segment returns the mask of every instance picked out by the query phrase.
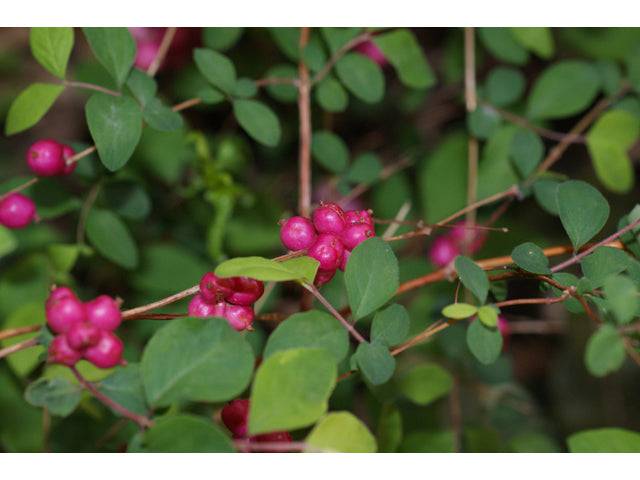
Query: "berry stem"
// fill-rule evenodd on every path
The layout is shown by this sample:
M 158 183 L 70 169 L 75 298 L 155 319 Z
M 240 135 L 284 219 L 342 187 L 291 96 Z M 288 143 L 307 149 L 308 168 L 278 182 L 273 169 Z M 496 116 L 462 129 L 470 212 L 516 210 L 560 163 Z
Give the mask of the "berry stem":
M 86 82 L 74 81 L 65 80 L 63 83 L 66 86 L 76 88 L 91 90 L 96 91 L 117 97 L 121 96 L 121 93 L 98 85 Z
M 39 344 L 39 340 L 36 338 L 32 338 L 12 345 L 4 348 L 0 350 L 0 359 L 1 359 L 19 351 L 35 346 Z
M 364 193 L 373 185 L 377 182 L 384 180 L 390 177 L 394 174 L 414 164 L 413 161 L 409 155 L 403 157 L 398 161 L 383 168 L 375 182 L 361 183 L 357 185 L 337 202 L 342 205 L 346 205 Z
M 41 325 L 35 324 L 37 325 L 32 325 L 28 326 L 9 329 L 0 331 L 0 340 L 10 338 L 28 333 L 36 332 L 41 329 Z
M 299 132 L 300 137 L 299 144 L 299 187 L 298 210 L 300 215 L 308 217 L 310 213 L 311 205 L 311 139 L 312 133 L 311 128 L 310 84 L 308 68 L 302 58 L 302 53 L 309 40 L 310 34 L 310 27 L 302 27 L 300 32 L 299 49 L 301 54 L 301 58 L 298 65 L 298 72 L 299 76 L 298 87 Z
M 343 317 L 319 291 L 314 285 L 308 284 L 304 284 L 305 288 L 313 294 L 318 300 L 349 332 L 359 343 L 367 342 L 358 331 Z
M 148 68 L 146 73 L 153 78 L 162 64 L 171 46 L 171 44 L 175 36 L 177 29 L 176 27 L 168 27 L 165 32 L 160 45 L 157 53 L 154 59 Z
M 198 105 L 202 103 L 202 100 L 199 98 L 192 98 L 177 104 L 172 107 L 173 112 L 178 112 L 189 108 Z
M 291 85 L 297 88 L 299 85 L 299 81 L 297 78 L 279 77 L 268 77 L 264 78 L 255 80 L 255 85 L 259 88 L 271 85 Z
M 280 453 L 291 452 L 301 452 L 309 449 L 305 442 L 252 442 L 248 440 L 235 440 L 234 443 L 237 449 L 244 452 L 253 451 Z
M 199 292 L 199 285 L 196 285 L 187 289 L 170 296 L 149 304 L 123 311 L 122 314 L 122 318 L 126 320 L 129 319 L 133 319 L 153 310 L 176 302 Z
M 88 156 L 97 150 L 95 145 L 87 148 L 77 153 L 71 157 L 66 160 L 66 165 L 70 165 Z
M 4 199 L 5 198 L 14 193 L 17 193 L 22 191 L 28 188 L 33 185 L 39 181 L 39 177 L 35 177 L 31 179 L 22 184 L 17 186 L 12 189 L 1 195 L 0 196 L 0 200 Z
M 465 103 L 467 114 L 475 111 L 477 107 L 475 46 L 475 31 L 473 27 L 465 27 L 464 38 L 465 74 Z M 468 171 L 467 194 L 467 205 L 473 205 L 477 199 L 477 186 L 478 168 L 479 146 L 477 138 L 470 134 L 468 141 Z M 475 225 L 477 209 L 475 208 L 465 212 L 465 223 L 466 227 L 471 228 Z M 464 254 L 468 254 L 472 236 L 465 232 L 462 250 Z
M 73 367 L 69 367 L 81 385 L 88 391 L 98 400 L 114 411 L 138 424 L 143 429 L 153 426 L 153 421 L 145 416 L 134 413 L 102 393 L 98 389 L 95 385 L 84 378 L 80 373 L 75 366 Z

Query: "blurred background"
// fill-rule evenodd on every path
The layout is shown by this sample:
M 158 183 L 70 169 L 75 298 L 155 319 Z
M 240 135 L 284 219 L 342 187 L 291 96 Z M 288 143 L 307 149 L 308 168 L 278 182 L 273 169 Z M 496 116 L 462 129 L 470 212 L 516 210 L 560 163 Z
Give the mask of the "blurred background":
M 128 309 L 195 285 L 202 274 L 224 259 L 246 255 L 276 256 L 284 253 L 278 235 L 278 221 L 296 212 L 297 198 L 298 117 L 296 89 L 290 85 L 270 85 L 257 94 L 279 116 L 283 138 L 274 149 L 255 142 L 240 128 L 228 104 L 198 105 L 183 112 L 185 127 L 169 134 L 146 128 L 133 158 L 124 169 L 110 174 L 93 155 L 81 161 L 72 177 L 42 181 L 28 191 L 38 206 L 41 222 L 13 233 L 16 244 L 0 257 L 0 326 L 29 325 L 42 316 L 42 306 L 50 283 L 72 284 L 84 299 L 101 292 L 120 297 Z M 370 389 L 362 381 L 342 381 L 332 398 L 332 407 L 352 410 L 383 438 L 391 432 L 387 423 L 402 422 L 403 438 L 378 441 L 391 451 L 563 451 L 567 435 L 583 429 L 613 425 L 639 431 L 640 372 L 630 361 L 620 371 L 603 378 L 592 377 L 583 365 L 584 347 L 593 327 L 584 316 L 571 314 L 562 305 L 510 307 L 502 311 L 509 324 L 503 355 L 492 366 L 481 366 L 467 350 L 464 325 L 452 327 L 425 344 L 399 356 L 399 372 L 429 358 L 445 366 L 456 377 L 453 393 L 426 408 L 396 398 L 393 383 Z M 467 140 L 470 129 L 480 139 L 481 191 L 494 192 L 493 184 L 511 180 L 500 168 L 482 175 L 482 166 L 508 155 L 500 138 L 511 123 L 489 107 L 482 119 L 469 119 L 465 110 L 463 29 L 411 28 L 427 60 L 433 79 L 427 89 L 404 86 L 382 55 L 363 45 L 359 51 L 379 63 L 386 81 L 383 99 L 369 104 L 350 94 L 344 105 L 331 105 L 314 95 L 312 102 L 312 129 L 335 132 L 345 143 L 349 168 L 338 174 L 316 160 L 313 169 L 313 201 L 338 201 L 364 183 L 363 193 L 349 201 L 349 207 L 372 208 L 377 218 L 392 219 L 406 202 L 411 202 L 407 220 L 435 222 L 465 205 Z M 552 50 L 528 49 L 508 28 L 476 30 L 476 72 L 479 98 L 524 118 L 528 93 L 539 76 L 550 64 L 572 58 L 590 63 L 603 78 L 596 98 L 613 95 L 640 64 L 640 29 L 604 28 L 549 29 Z M 0 363 L 0 451 L 121 451 L 134 431 L 88 400 L 68 418 L 48 418 L 21 399 L 27 381 L 58 367 L 41 367 L 35 348 Z M 218 49 L 234 61 L 239 78 L 296 77 L 298 67 L 287 50 L 299 29 L 221 29 L 181 28 L 157 77 L 160 95 L 170 106 L 197 96 L 206 83 L 193 63 L 191 49 L 203 45 Z M 84 104 L 91 92 L 68 88 L 37 126 L 20 134 L 0 139 L 0 193 L 30 178 L 24 157 L 29 144 L 40 138 L 53 138 L 81 149 L 93 144 L 85 122 Z M 510 205 L 493 226 L 510 228 L 508 233 L 491 232 L 474 258 L 509 255 L 514 246 L 529 240 L 544 248 L 569 243 L 558 220 L 531 196 Z M 5 119 L 11 101 L 28 83 L 52 80 L 30 55 L 28 28 L 0 28 L 0 118 Z M 93 204 L 118 213 L 137 248 L 138 259 L 126 266 L 108 259 L 87 239 L 80 218 Z M 571 144 L 553 171 L 592 183 L 607 197 L 613 210 L 605 232 L 614 232 L 618 219 L 636 206 L 637 186 L 621 195 L 602 186 L 584 143 Z M 441 308 L 452 301 L 455 284 L 442 281 L 399 297 L 410 310 L 413 334 L 438 318 Z M 393 244 L 401 263 L 401 282 L 437 269 L 427 256 L 434 237 L 419 237 Z M 67 78 L 114 88 L 78 30 Z M 273 290 L 260 312 L 294 313 L 299 309 L 300 289 L 286 284 Z M 162 322 L 139 321 L 124 326 L 128 361 L 136 361 L 145 342 Z M 541 295 L 536 282 L 515 279 L 502 285 L 510 299 Z M 556 132 L 569 132 L 585 111 L 538 124 Z M 336 280 L 323 289 L 335 306 L 347 305 L 340 271 Z M 257 353 L 277 322 L 264 321 L 249 335 Z M 640 118 L 640 99 L 632 90 L 616 101 L 619 107 Z M 162 35 L 163 29 L 132 29 L 140 53 L 144 42 Z M 490 220 L 500 203 L 479 210 L 479 222 Z M 634 168 L 640 156 L 640 142 L 628 151 Z M 397 167 L 397 171 L 382 181 L 379 176 L 382 167 Z M 86 367 L 87 377 L 98 380 L 105 373 Z M 496 86 L 496 69 L 512 79 Z M 167 307 L 166 312 L 186 312 L 184 303 Z M 556 142 L 542 139 L 546 153 Z

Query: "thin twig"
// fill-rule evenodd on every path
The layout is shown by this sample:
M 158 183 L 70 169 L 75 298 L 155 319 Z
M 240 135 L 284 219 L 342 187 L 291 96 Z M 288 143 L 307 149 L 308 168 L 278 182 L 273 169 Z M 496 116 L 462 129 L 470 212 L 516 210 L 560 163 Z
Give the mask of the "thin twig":
M 32 338 L 12 345 L 4 348 L 0 350 L 0 359 L 22 350 L 35 346 L 39 344 L 38 338 Z
M 411 201 L 405 201 L 398 211 L 393 221 L 389 225 L 384 233 L 383 232 L 382 238 L 386 240 L 393 237 L 393 236 L 400 226 L 405 219 L 411 209 Z
M 249 440 L 235 440 L 234 443 L 236 447 L 239 451 L 249 452 L 249 451 L 281 453 L 288 452 L 301 452 L 309 449 L 308 445 L 304 442 L 253 442 Z
M 162 299 L 142 306 L 123 311 L 122 314 L 123 319 L 131 319 L 140 317 L 140 315 L 145 314 L 153 310 L 176 302 L 193 295 L 199 292 L 199 285 L 196 285 L 187 289 Z
M 332 69 L 335 65 L 344 55 L 364 41 L 370 40 L 372 37 L 372 33 L 367 31 L 355 37 L 346 43 L 335 52 L 329 59 L 322 68 L 322 69 L 317 72 L 311 81 L 311 84 L 314 85 L 321 81 Z
M 475 69 L 475 32 L 473 27 L 465 27 L 464 36 L 465 78 L 465 103 L 467 114 L 475 111 L 477 107 L 476 78 Z M 476 202 L 477 196 L 477 188 L 479 145 L 477 138 L 470 135 L 468 141 L 468 170 L 467 193 L 467 204 L 472 205 Z M 470 228 L 475 225 L 477 209 L 475 208 L 467 211 L 465 215 L 465 225 Z M 473 236 L 465 232 L 463 246 L 463 252 L 467 254 Z
M 121 96 L 121 93 L 95 84 L 85 82 L 64 80 L 63 83 L 66 86 L 76 88 L 91 90 L 96 91 L 117 97 Z
M 292 77 L 268 77 L 255 80 L 255 85 L 259 88 L 271 85 L 290 85 L 298 87 L 299 83 L 298 78 Z
M 311 117 L 310 94 L 311 89 L 308 69 L 303 59 L 302 53 L 309 40 L 310 34 L 310 27 L 302 27 L 300 32 L 299 49 L 301 58 L 298 65 L 299 80 L 298 91 L 299 131 L 299 187 L 298 210 L 300 215 L 308 217 L 310 213 L 312 193 L 311 192 L 311 144 L 312 136 Z
M 394 174 L 414 164 L 410 156 L 404 156 L 398 161 L 383 168 L 380 173 L 376 181 L 377 182 L 384 180 L 390 177 Z M 345 205 L 366 192 L 375 182 L 370 183 L 361 183 L 357 185 L 349 192 L 339 200 L 339 204 Z
M 470 211 L 476 210 L 481 207 L 489 204 L 506 197 L 516 197 L 519 195 L 520 191 L 517 185 L 513 185 L 505 190 L 468 205 L 462 209 L 437 223 L 436 226 L 440 226 L 449 223 Z
M 191 98 L 193 99 L 189 99 L 177 104 L 172 107 L 172 111 L 177 112 L 187 109 L 200 104 L 202 103 L 202 99 L 198 98 Z
M 24 183 L 13 188 L 0 196 L 0 200 L 2 200 L 12 194 L 20 192 L 30 187 L 35 184 L 39 181 L 39 177 L 34 177 Z
M 66 160 L 66 165 L 70 165 L 77 162 L 82 159 L 90 155 L 97 150 L 96 146 L 95 145 L 87 148 L 75 154 L 67 159 Z
M 150 65 L 147 70 L 147 75 L 154 77 L 161 66 L 171 46 L 171 44 L 175 36 L 177 29 L 176 27 L 168 27 L 165 32 L 160 45 L 157 53 L 154 59 Z
M 359 343 L 366 342 L 366 341 L 358 331 L 334 308 L 328 300 L 324 297 L 314 285 L 306 284 L 305 286 L 318 300 L 349 332 Z
M 17 336 L 38 331 L 42 326 L 37 324 L 28 326 L 14 328 L 0 331 L 0 341 L 5 339 L 10 338 Z
M 81 385 L 88 391 L 98 400 L 111 409 L 121 415 L 133 421 L 142 428 L 148 428 L 153 426 L 153 421 L 147 417 L 143 415 L 136 414 L 107 396 L 101 392 L 95 385 L 84 378 L 77 369 L 76 367 L 69 367 Z
M 88 216 L 96 200 L 99 193 L 101 187 L 101 183 L 99 182 L 93 186 L 88 195 L 83 205 L 79 215 L 79 219 L 76 231 L 76 242 L 79 244 L 84 244 L 84 239 L 85 227 Z

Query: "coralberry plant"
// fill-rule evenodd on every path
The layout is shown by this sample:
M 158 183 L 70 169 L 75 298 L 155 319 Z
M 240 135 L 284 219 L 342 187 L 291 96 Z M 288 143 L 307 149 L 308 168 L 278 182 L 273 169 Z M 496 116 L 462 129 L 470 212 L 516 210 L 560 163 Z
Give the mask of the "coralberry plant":
M 640 369 L 640 208 L 633 199 L 640 132 L 640 38 L 634 30 L 592 32 L 579 29 L 517 28 L 412 29 L 404 28 L 144 28 L 31 28 L 28 35 L 31 57 L 2 62 L 11 85 L 25 84 L 20 93 L 6 91 L 4 132 L 13 139 L 0 147 L 3 162 L 0 205 L 0 451 L 269 452 L 640 451 L 634 388 Z M 602 412 L 600 390 L 610 408 Z

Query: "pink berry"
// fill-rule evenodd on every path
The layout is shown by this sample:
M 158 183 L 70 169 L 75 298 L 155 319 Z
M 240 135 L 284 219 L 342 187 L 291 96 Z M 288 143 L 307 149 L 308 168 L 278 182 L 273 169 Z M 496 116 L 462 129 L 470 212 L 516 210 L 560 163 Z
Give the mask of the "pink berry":
M 308 255 L 316 260 L 320 263 L 319 268 L 322 270 L 328 270 L 328 271 L 337 269 L 340 264 L 342 255 L 344 251 L 344 247 L 341 241 L 335 235 L 327 234 L 320 234 L 313 246 L 308 251 Z
M 510 333 L 510 328 L 509 323 L 505 317 L 501 315 L 499 315 L 497 325 L 500 332 L 503 336 L 508 336 Z
M 334 276 L 336 272 L 335 268 L 334 270 L 328 270 L 330 271 L 322 270 L 318 270 L 318 271 L 314 280 L 314 284 L 317 286 L 321 286 L 329 282 Z
M 101 295 L 85 304 L 87 320 L 101 330 L 112 331 L 118 328 L 122 320 L 122 317 L 119 305 L 117 301 L 111 297 L 106 295 Z
M 481 249 L 486 239 L 486 234 L 484 231 L 465 228 L 464 223 L 460 222 L 450 230 L 449 235 L 461 251 L 462 251 L 466 240 L 468 243 L 468 252 L 473 254 L 474 253 Z
M 353 225 L 364 224 L 368 225 L 373 229 L 373 220 L 371 216 L 371 212 L 368 210 L 352 210 L 345 212 L 345 218 L 347 225 Z
M 349 250 L 345 250 L 342 256 L 341 261 L 339 267 L 341 271 L 345 271 L 349 257 L 350 257 L 351 253 Z
M 225 405 L 221 412 L 221 417 L 222 421 L 232 434 L 234 438 L 244 438 L 247 434 L 247 430 L 249 407 L 249 399 L 235 399 Z
M 233 280 L 230 278 L 223 278 L 217 277 L 213 272 L 207 272 L 201 279 L 199 286 L 200 290 L 200 294 L 204 300 L 210 303 L 215 303 L 225 299 L 233 293 Z
M 429 251 L 429 258 L 433 264 L 439 267 L 444 267 L 450 264 L 456 256 L 460 254 L 460 252 L 454 241 L 448 236 L 440 236 L 434 240 Z
M 317 234 L 313 224 L 309 219 L 299 216 L 295 216 L 286 220 L 283 224 L 280 231 L 280 238 L 284 246 L 289 250 L 296 251 L 310 248 L 316 239 Z
M 123 351 L 123 343 L 116 335 L 109 331 L 101 330 L 98 342 L 94 345 L 86 349 L 83 355 L 85 359 L 92 363 L 99 368 L 111 368 L 123 363 L 122 355 Z
M 366 224 L 359 224 L 350 226 L 344 230 L 340 238 L 345 248 L 351 250 L 369 238 L 375 236 L 375 233 L 371 227 Z
M 28 197 L 19 193 L 12 193 L 0 200 L 0 224 L 12 229 L 19 229 L 25 227 L 35 219 L 36 213 L 36 208 L 34 202 Z
M 380 49 L 372 40 L 367 40 L 362 42 L 356 46 L 356 51 L 363 54 L 382 67 L 386 65 L 388 62 L 384 54 Z
M 62 145 L 56 141 L 51 139 L 43 139 L 32 144 L 27 151 L 26 157 L 27 163 L 32 172 L 39 176 L 53 176 L 63 174 L 65 166 L 62 149 Z
M 312 216 L 314 226 L 319 233 L 327 233 L 340 234 L 346 226 L 345 215 L 341 207 L 334 203 L 326 203 L 315 209 Z
M 267 443 L 271 442 L 282 443 L 287 443 L 292 441 L 292 438 L 289 432 L 283 431 L 274 432 L 262 434 L 251 437 L 251 442 L 262 443 Z
M 242 305 L 226 304 L 225 317 L 232 328 L 238 331 L 244 330 L 251 326 L 255 317 L 254 311 L 252 307 Z
M 55 333 L 65 333 L 74 325 L 83 322 L 86 317 L 85 306 L 74 296 L 66 296 L 53 300 L 47 300 L 45 307 L 45 311 L 48 325 Z
M 67 160 L 74 156 L 75 152 L 73 148 L 67 145 L 62 145 L 62 154 L 64 162 L 64 166 L 63 173 L 65 175 L 69 175 L 74 171 L 77 166 L 77 161 L 70 164 L 67 164 Z
M 144 70 L 148 69 L 155 59 L 159 51 L 159 43 L 144 41 L 146 42 L 138 42 L 136 55 L 135 60 L 135 66 L 140 69 Z
M 81 358 L 81 353 L 69 346 L 66 335 L 62 334 L 55 337 L 50 343 L 48 351 L 48 361 L 52 363 L 56 363 L 70 366 L 74 366 Z
M 228 302 L 234 304 L 247 306 L 252 305 L 261 297 L 264 292 L 264 286 L 263 282 L 247 277 L 233 277 L 233 292 L 227 299 Z
M 67 332 L 66 335 L 68 343 L 74 350 L 83 350 L 88 347 L 95 345 L 100 340 L 100 330 L 94 325 L 88 322 L 80 322 L 71 326 Z
M 201 294 L 196 294 L 191 300 L 188 307 L 188 312 L 190 316 L 195 317 L 211 317 L 218 316 L 216 312 L 220 313 L 220 308 L 216 309 L 217 304 L 205 301 Z
M 46 302 L 48 306 L 48 304 L 55 302 L 63 298 L 69 297 L 76 298 L 75 293 L 68 287 L 60 286 L 62 287 L 57 287 L 52 290 L 49 295 Z

